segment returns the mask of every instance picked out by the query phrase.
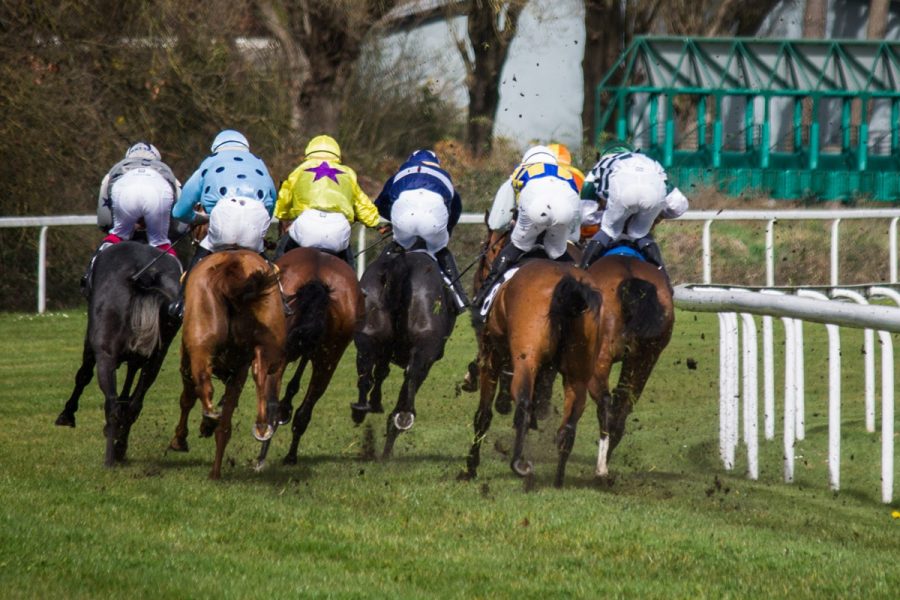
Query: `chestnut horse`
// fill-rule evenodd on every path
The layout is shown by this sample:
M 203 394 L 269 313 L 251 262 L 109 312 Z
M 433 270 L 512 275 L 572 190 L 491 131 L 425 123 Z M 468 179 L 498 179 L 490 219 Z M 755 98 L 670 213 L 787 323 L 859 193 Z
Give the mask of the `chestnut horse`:
M 562 486 L 567 461 L 575 440 L 576 425 L 583 412 L 595 358 L 599 345 L 598 330 L 601 296 L 592 286 L 592 279 L 583 271 L 571 265 L 547 260 L 533 260 L 524 265 L 497 293 L 481 335 L 479 358 L 481 401 L 474 420 L 475 437 L 468 456 L 466 478 L 475 477 L 480 460 L 480 448 L 492 419 L 492 405 L 501 373 L 512 370 L 511 390 L 516 406 L 514 425 L 516 432 L 511 464 L 513 471 L 523 477 L 533 472 L 532 464 L 523 458 L 525 434 L 532 423 L 536 400 L 549 396 L 557 372 L 562 374 L 565 393 L 563 416 L 557 435 L 559 454 L 555 485 Z
M 75 427 L 75 416 L 81 394 L 92 378 L 95 365 L 98 382 L 105 399 L 106 424 L 103 432 L 107 438 L 105 463 L 108 467 L 125 460 L 130 429 L 141 412 L 145 395 L 159 373 L 169 346 L 180 324 L 168 316 L 165 306 L 177 296 L 181 264 L 173 257 L 160 255 L 160 251 L 145 244 L 128 241 L 111 246 L 98 254 L 93 266 L 93 283 L 88 299 L 88 323 L 84 341 L 82 364 L 76 375 L 74 389 L 55 425 Z M 120 394 L 116 382 L 117 368 L 123 363 L 128 365 Z M 139 373 L 139 377 L 133 391 L 134 378 Z
M 292 312 L 287 321 L 287 333 L 284 364 L 270 381 L 270 386 L 280 381 L 288 364 L 299 359 L 299 364 L 286 389 L 279 407 L 279 422 L 283 424 L 291 420 L 293 410 L 292 400 L 299 390 L 301 378 L 308 363 L 312 362 L 312 374 L 303 400 L 293 417 L 291 447 L 284 460 L 284 464 L 296 464 L 299 440 L 307 428 L 315 405 L 327 389 L 333 375 L 363 316 L 364 300 L 355 272 L 346 262 L 332 255 L 313 248 L 297 248 L 286 253 L 276 261 L 281 273 L 282 288 Z M 263 466 L 270 442 L 266 440 L 263 444 L 257 463 L 258 469 Z
M 623 437 L 627 418 L 641 394 L 660 355 L 670 340 L 674 323 L 674 308 L 671 289 L 665 274 L 655 265 L 634 257 L 607 255 L 594 263 L 587 271 L 594 285 L 603 297 L 600 320 L 600 346 L 590 387 L 591 396 L 597 401 L 601 436 L 599 444 L 596 474 L 602 477 L 608 476 L 608 463 L 612 453 Z M 612 365 L 617 362 L 623 363 L 616 388 L 610 391 L 609 379 Z
M 192 270 L 185 287 L 185 308 L 183 325 L 181 370 L 183 389 L 180 401 L 181 415 L 169 448 L 178 451 L 187 451 L 187 417 L 199 397 L 203 410 L 203 420 L 200 427 L 200 436 L 207 437 L 215 432 L 216 450 L 210 478 L 219 479 L 225 448 L 231 436 L 231 418 L 251 366 L 257 390 L 257 418 L 253 433 L 260 442 L 269 439 L 274 431 L 273 421 L 276 415 L 277 386 L 267 386 L 268 379 L 282 368 L 286 334 L 285 319 L 276 271 L 258 254 L 248 250 L 236 249 L 220 251 L 201 260 Z M 212 380 L 213 374 L 225 383 L 221 414 L 214 406 Z

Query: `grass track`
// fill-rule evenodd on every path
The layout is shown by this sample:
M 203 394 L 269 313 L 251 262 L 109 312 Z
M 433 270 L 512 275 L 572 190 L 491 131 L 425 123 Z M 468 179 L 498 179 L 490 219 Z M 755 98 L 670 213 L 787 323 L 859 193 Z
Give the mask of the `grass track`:
M 510 417 L 495 415 L 476 482 L 456 482 L 469 444 L 476 397 L 454 391 L 475 344 L 466 325 L 461 323 L 421 392 L 415 429 L 399 438 L 392 462 L 370 461 L 372 443 L 380 451 L 385 420 L 380 415 L 358 428 L 350 422 L 348 404 L 355 396 L 354 353 L 351 349 L 315 413 L 295 468 L 279 465 L 291 433 L 285 427 L 276 434 L 267 471 L 257 473 L 248 468 L 258 448 L 250 433 L 252 406 L 249 391 L 238 410 L 221 483 L 206 480 L 215 443 L 195 436 L 200 411 L 195 410 L 188 454 L 164 454 L 179 411 L 176 343 L 133 431 L 127 467 L 104 469 L 101 400 L 95 381 L 86 391 L 75 430 L 51 425 L 68 396 L 79 361 L 85 319 L 83 311 L 37 316 L 0 314 L 0 597 L 236 598 L 310 596 L 343 597 L 770 597 L 774 596 L 896 598 L 900 583 L 900 521 L 880 499 L 880 435 L 863 432 L 860 336 L 844 333 L 845 380 L 842 491 L 836 495 L 827 489 L 826 456 L 825 328 L 807 326 L 807 440 L 797 445 L 796 484 L 781 484 L 781 423 L 775 441 L 761 444 L 761 481 L 746 481 L 741 458 L 733 474 L 723 473 L 717 455 L 718 349 L 715 316 L 679 313 L 674 337 L 629 424 L 628 433 L 613 461 L 614 484 L 598 484 L 593 477 L 597 424 L 592 407 L 584 415 L 563 490 L 551 487 L 556 457 L 552 441 L 557 421 L 553 416 L 528 438 L 528 455 L 536 462 L 537 476 L 529 487 L 509 471 Z M 392 405 L 400 385 L 396 368 L 386 386 L 386 405 Z M 688 358 L 698 361 L 696 371 L 686 368 Z

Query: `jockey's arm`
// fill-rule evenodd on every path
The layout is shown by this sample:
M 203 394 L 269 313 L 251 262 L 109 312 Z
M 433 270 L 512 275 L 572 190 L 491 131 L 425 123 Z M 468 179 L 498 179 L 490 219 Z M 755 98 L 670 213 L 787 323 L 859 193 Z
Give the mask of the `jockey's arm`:
M 453 230 L 459 221 L 462 213 L 462 202 L 458 191 L 454 190 L 454 194 L 449 205 L 448 232 L 452 233 Z
M 274 217 L 280 220 L 282 233 L 286 231 L 290 224 L 296 217 L 299 212 L 298 207 L 294 206 L 293 192 L 296 182 L 300 175 L 300 168 L 293 171 L 282 183 L 277 195 L 274 211 Z
M 112 225 L 111 199 L 109 196 L 109 182 L 110 176 L 108 172 L 102 181 L 98 198 L 97 215 L 97 226 L 106 233 Z
M 373 228 L 377 226 L 380 221 L 380 217 L 378 209 L 360 187 L 354 177 L 352 183 L 352 187 L 354 211 L 356 220 L 360 221 L 368 227 Z
M 497 231 L 504 231 L 508 229 L 513 218 L 516 204 L 515 192 L 511 180 L 507 179 L 500 187 L 496 194 L 488 217 L 487 224 L 489 229 Z
M 195 205 L 199 203 L 201 198 L 201 190 L 202 180 L 201 171 L 199 168 L 188 180 L 182 188 L 181 193 L 177 201 L 173 206 L 172 211 L 172 216 L 176 219 L 185 223 L 192 224 L 195 218 L 194 211 Z
M 665 206 L 659 215 L 663 218 L 668 219 L 678 218 L 688 210 L 688 200 L 678 188 L 672 187 L 671 191 L 669 191 L 665 198 Z

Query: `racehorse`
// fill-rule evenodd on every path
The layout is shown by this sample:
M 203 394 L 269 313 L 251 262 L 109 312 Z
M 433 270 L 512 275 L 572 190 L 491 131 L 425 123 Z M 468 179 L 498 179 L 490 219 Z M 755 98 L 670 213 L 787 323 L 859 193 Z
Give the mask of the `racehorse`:
M 528 428 L 533 425 L 535 404 L 543 398 L 549 398 L 556 373 L 562 373 L 565 393 L 563 416 L 556 438 L 560 453 L 554 485 L 562 486 L 567 461 L 575 440 L 576 425 L 583 411 L 599 341 L 600 293 L 592 287 L 592 280 L 585 272 L 571 265 L 547 260 L 535 260 L 524 264 L 514 276 L 500 288 L 490 310 L 481 336 L 479 359 L 481 401 L 474 420 L 475 437 L 468 456 L 466 478 L 475 477 L 480 460 L 480 448 L 492 420 L 492 405 L 501 373 L 512 370 L 510 390 L 516 405 L 514 420 L 516 436 L 510 465 L 519 476 L 529 476 L 533 471 L 532 463 L 523 458 L 525 437 Z
M 660 355 L 670 340 L 674 323 L 674 307 L 671 289 L 664 273 L 657 266 L 645 261 L 635 252 L 627 252 L 623 255 L 606 255 L 595 262 L 588 271 L 595 287 L 600 290 L 603 299 L 600 321 L 600 345 L 589 390 L 598 405 L 598 418 L 601 433 L 598 451 L 596 474 L 602 477 L 608 476 L 608 464 L 612 453 L 623 437 L 627 418 L 641 394 Z M 610 393 L 609 378 L 612 365 L 617 362 L 623 363 L 616 387 Z M 620 249 L 612 248 L 613 253 Z
M 415 422 L 415 398 L 432 365 L 443 356 L 445 344 L 453 329 L 456 320 L 451 293 L 445 286 L 437 262 L 424 252 L 414 250 L 393 254 L 384 251 L 367 269 L 360 282 L 365 298 L 365 317 L 363 326 L 353 338 L 357 349 L 358 401 L 351 405 L 352 419 L 361 424 L 368 412 L 383 413 L 381 386 L 389 372 L 391 362 L 404 369 L 404 379 L 396 405 L 387 419 L 386 438 L 383 453 L 384 458 L 391 456 L 394 443 L 400 432 L 409 430 Z
M 270 378 L 269 385 L 281 380 L 288 364 L 299 359 L 299 364 L 286 389 L 279 407 L 279 422 L 283 424 L 291 420 L 293 409 L 291 402 L 299 390 L 301 377 L 308 363 L 312 362 L 312 374 L 303 400 L 293 417 L 293 437 L 289 452 L 284 460 L 284 464 L 296 464 L 299 440 L 306 430 L 316 403 L 324 393 L 345 350 L 349 344 L 363 316 L 364 300 L 355 272 L 345 261 L 333 255 L 311 248 L 298 248 L 288 252 L 276 261 L 281 273 L 282 288 L 292 312 L 287 321 L 287 332 L 284 363 L 278 372 Z M 259 469 L 263 466 L 270 442 L 266 440 L 263 444 L 257 463 Z
M 192 270 L 186 283 L 181 365 L 183 388 L 180 400 L 181 415 L 169 448 L 178 451 L 187 451 L 187 417 L 199 397 L 203 410 L 203 419 L 200 426 L 200 436 L 207 437 L 215 432 L 216 452 L 209 478 L 219 479 L 225 448 L 230 438 L 232 415 L 252 364 L 252 370 L 257 392 L 257 418 L 252 434 L 260 441 L 267 441 L 275 431 L 273 423 L 277 410 L 277 385 L 267 386 L 269 378 L 281 369 L 286 336 L 285 319 L 276 272 L 260 254 L 247 250 L 236 249 L 219 251 L 201 260 Z M 220 414 L 213 404 L 212 375 L 226 383 Z
M 169 346 L 179 327 L 178 321 L 168 318 L 165 306 L 178 295 L 181 265 L 174 257 L 162 255 L 156 248 L 136 242 L 120 242 L 100 252 L 93 263 L 92 285 L 88 300 L 88 321 L 84 344 L 82 364 L 76 374 L 74 390 L 56 421 L 56 425 L 75 427 L 75 414 L 81 394 L 91 380 L 96 365 L 98 382 L 105 399 L 106 424 L 104 430 L 107 441 L 105 463 L 108 467 L 125 460 L 130 429 L 141 412 L 145 395 L 157 376 Z M 116 370 L 123 363 L 127 363 L 127 371 L 121 393 L 117 391 Z M 132 392 L 135 377 L 140 371 L 137 383 Z

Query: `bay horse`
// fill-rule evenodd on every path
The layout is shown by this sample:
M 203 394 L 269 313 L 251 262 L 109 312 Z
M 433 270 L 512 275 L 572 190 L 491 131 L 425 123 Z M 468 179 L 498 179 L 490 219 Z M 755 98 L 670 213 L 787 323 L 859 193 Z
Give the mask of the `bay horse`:
M 296 464 L 299 440 L 307 429 L 315 405 L 327 389 L 335 370 L 361 321 L 364 311 L 364 299 L 354 271 L 344 260 L 315 248 L 296 248 L 282 255 L 276 262 L 281 274 L 282 288 L 292 312 L 287 319 L 287 331 L 284 362 L 274 376 L 269 379 L 269 386 L 280 381 L 288 364 L 300 359 L 300 363 L 287 386 L 279 406 L 279 424 L 289 423 L 293 411 L 292 400 L 299 390 L 301 378 L 308 363 L 312 363 L 312 372 L 303 401 L 293 417 L 291 446 L 284 460 L 284 464 Z M 271 441 L 265 441 L 257 462 L 257 468 L 262 468 Z
M 365 315 L 363 324 L 353 338 L 357 349 L 358 401 L 351 405 L 351 416 L 357 424 L 362 423 L 368 413 L 384 413 L 381 386 L 388 375 L 391 362 L 403 369 L 404 377 L 397 403 L 387 418 L 386 437 L 382 457 L 391 457 L 395 441 L 400 432 L 409 430 L 415 422 L 415 399 L 433 364 L 443 356 L 446 341 L 453 331 L 457 315 L 452 308 L 455 301 L 443 281 L 441 273 L 435 260 L 422 251 L 414 250 L 390 254 L 387 248 L 366 270 L 360 282 L 365 298 Z
M 108 467 L 125 460 L 130 430 L 140 414 L 146 393 L 155 380 L 180 323 L 168 316 L 165 306 L 178 295 L 181 264 L 174 256 L 162 256 L 158 249 L 141 243 L 126 241 L 108 247 L 97 255 L 93 265 L 92 284 L 88 298 L 88 320 L 83 349 L 82 363 L 76 374 L 74 390 L 54 424 L 61 426 L 75 427 L 75 416 L 82 393 L 91 380 L 96 365 L 98 383 L 104 397 L 106 450 L 105 463 Z M 128 365 L 121 393 L 117 386 L 117 368 L 124 363 Z M 132 392 L 132 385 L 139 372 L 137 383 Z
M 597 352 L 600 343 L 598 325 L 602 300 L 590 277 L 573 265 L 537 258 L 525 264 L 500 288 L 488 314 L 481 336 L 479 357 L 480 401 L 474 420 L 474 440 L 468 455 L 466 478 L 475 478 L 480 460 L 480 448 L 492 420 L 492 406 L 501 374 L 506 371 L 512 371 L 510 390 L 516 406 L 514 419 L 515 439 L 510 466 L 515 473 L 523 477 L 533 474 L 533 463 L 523 458 L 526 430 L 532 426 L 536 404 L 541 398 L 549 398 L 557 371 L 562 374 L 565 396 L 563 415 L 556 439 L 559 453 L 555 482 L 556 487 L 562 486 L 567 461 L 574 443 L 577 423 L 583 412 Z
M 249 250 L 233 249 L 219 251 L 202 259 L 192 270 L 184 291 L 185 302 L 182 341 L 181 372 L 183 389 L 180 400 L 181 413 L 170 448 L 176 451 L 187 451 L 188 415 L 199 397 L 204 411 L 199 434 L 205 438 L 215 433 L 216 450 L 210 478 L 219 479 L 225 449 L 231 435 L 231 418 L 251 367 L 257 391 L 257 416 L 252 435 L 259 441 L 269 440 L 274 431 L 274 420 L 277 410 L 277 386 L 267 386 L 269 378 L 281 369 L 286 336 L 285 318 L 279 288 L 277 271 L 260 255 Z M 214 405 L 212 379 L 214 375 L 225 383 L 221 414 Z
M 597 404 L 600 433 L 596 473 L 600 477 L 608 477 L 608 465 L 612 453 L 623 437 L 628 416 L 638 401 L 660 355 L 670 340 L 674 324 L 674 307 L 671 288 L 664 272 L 655 265 L 642 259 L 627 255 L 612 255 L 608 254 L 589 266 L 588 273 L 595 287 L 600 290 L 603 299 L 600 320 L 600 345 L 589 390 Z M 612 365 L 617 362 L 623 363 L 615 388 L 611 391 L 609 379 Z

